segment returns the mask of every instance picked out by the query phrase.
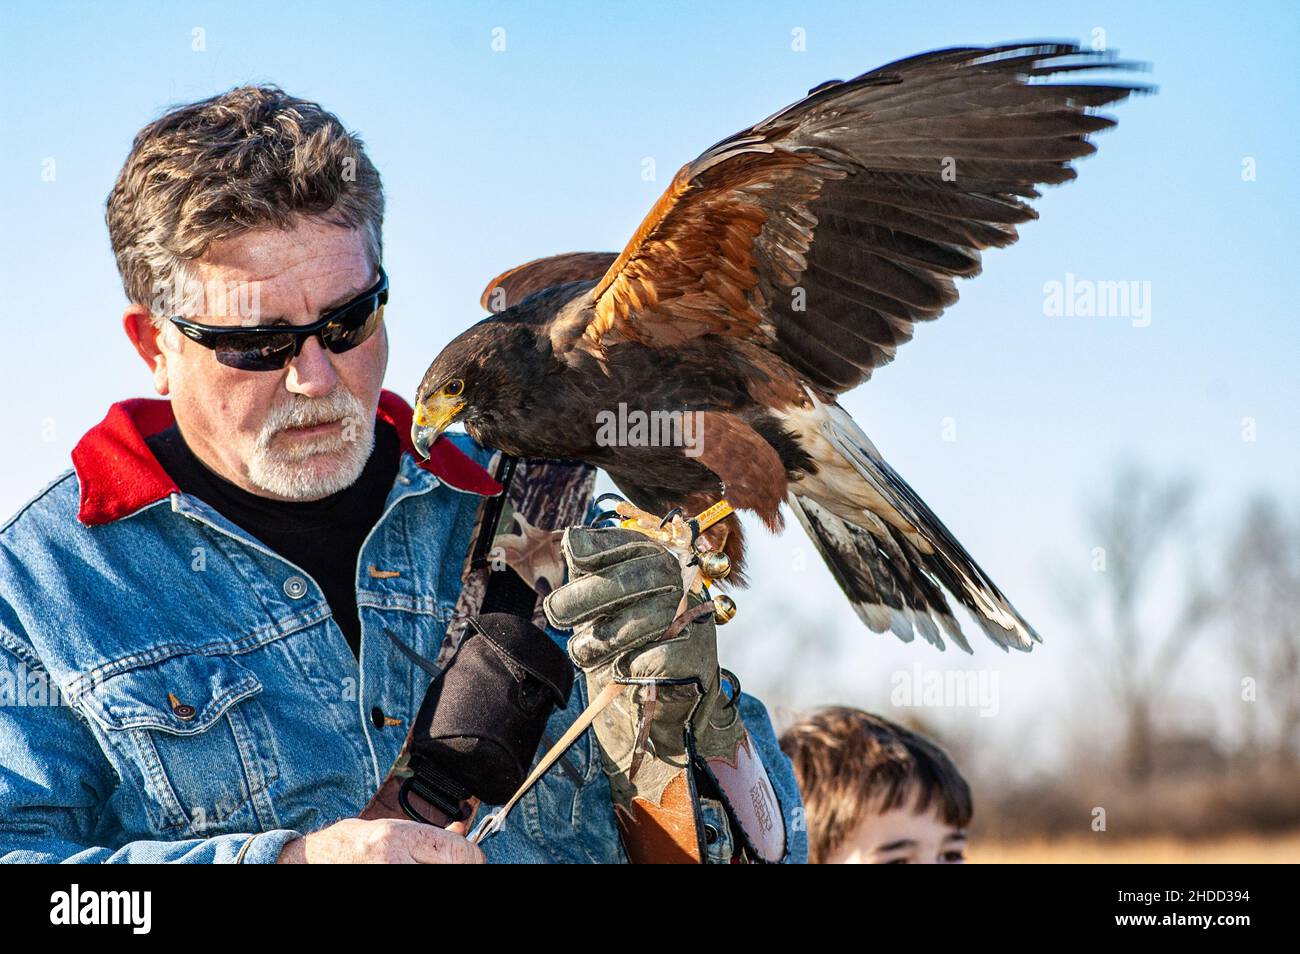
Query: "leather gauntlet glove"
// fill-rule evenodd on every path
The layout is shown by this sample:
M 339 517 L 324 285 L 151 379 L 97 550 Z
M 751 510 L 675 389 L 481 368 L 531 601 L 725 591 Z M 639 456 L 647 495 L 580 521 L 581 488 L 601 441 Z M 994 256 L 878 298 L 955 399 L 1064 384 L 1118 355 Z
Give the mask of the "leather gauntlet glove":
M 682 617 L 674 619 L 684 591 L 683 570 L 674 553 L 636 532 L 619 528 L 575 527 L 565 531 L 560 546 L 569 570 L 569 581 L 548 595 L 542 605 L 553 627 L 574 630 L 567 646 L 571 660 L 583 670 L 592 699 L 612 681 L 629 686 L 593 722 L 625 845 L 632 860 L 700 862 L 706 855 L 697 785 L 702 781 L 722 800 L 750 853 L 761 861 L 779 861 L 786 851 L 783 817 L 764 768 L 733 699 L 721 688 L 712 605 L 692 594 Z

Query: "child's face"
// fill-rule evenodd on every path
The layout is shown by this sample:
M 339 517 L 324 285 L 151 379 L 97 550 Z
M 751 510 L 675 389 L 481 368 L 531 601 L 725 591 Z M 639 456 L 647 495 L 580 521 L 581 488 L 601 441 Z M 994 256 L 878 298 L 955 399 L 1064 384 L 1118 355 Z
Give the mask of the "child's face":
M 966 832 L 944 822 L 935 809 L 916 813 L 910 806 L 893 809 L 887 812 L 869 812 L 860 825 L 824 862 L 831 864 L 883 864 L 887 863 L 940 864 L 965 863 Z

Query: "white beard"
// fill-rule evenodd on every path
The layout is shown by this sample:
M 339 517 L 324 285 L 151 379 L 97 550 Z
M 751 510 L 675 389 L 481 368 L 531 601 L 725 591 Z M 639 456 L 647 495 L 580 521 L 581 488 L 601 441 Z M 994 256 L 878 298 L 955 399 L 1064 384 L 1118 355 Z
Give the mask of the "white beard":
M 359 478 L 372 452 L 374 444 L 374 421 L 356 397 L 340 386 L 323 398 L 295 397 L 294 401 L 272 411 L 263 427 L 248 465 L 248 480 L 255 485 L 280 497 L 295 500 L 316 500 L 349 487 Z M 310 439 L 276 438 L 284 428 L 306 426 L 340 419 L 343 423 L 334 432 Z

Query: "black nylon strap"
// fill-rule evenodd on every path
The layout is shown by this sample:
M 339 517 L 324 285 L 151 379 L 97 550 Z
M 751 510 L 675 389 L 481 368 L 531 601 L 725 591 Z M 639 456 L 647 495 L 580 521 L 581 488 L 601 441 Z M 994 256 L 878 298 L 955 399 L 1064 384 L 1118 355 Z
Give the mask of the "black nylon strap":
M 458 782 L 439 770 L 431 760 L 413 755 L 409 763 L 413 774 L 406 779 L 399 790 L 398 799 L 400 806 L 412 820 L 428 824 L 432 823 L 409 804 L 409 793 L 413 792 L 455 821 L 463 818 L 462 802 L 472 795 Z
M 511 568 L 507 566 L 500 569 L 491 568 L 479 615 L 496 612 L 504 612 L 531 620 L 536 609 L 537 593 Z M 502 487 L 502 493 L 487 502 L 484 518 L 475 545 L 471 568 L 490 567 L 490 552 L 508 496 L 518 459 L 503 452 L 494 477 Z
M 528 584 L 510 567 L 491 572 L 479 616 L 491 613 L 505 613 L 531 620 L 535 610 L 538 593 Z
M 493 477 L 502 487 L 501 493 L 486 502 L 484 516 L 471 558 L 470 569 L 479 569 L 490 566 L 489 555 L 506 502 L 518 459 L 503 452 Z

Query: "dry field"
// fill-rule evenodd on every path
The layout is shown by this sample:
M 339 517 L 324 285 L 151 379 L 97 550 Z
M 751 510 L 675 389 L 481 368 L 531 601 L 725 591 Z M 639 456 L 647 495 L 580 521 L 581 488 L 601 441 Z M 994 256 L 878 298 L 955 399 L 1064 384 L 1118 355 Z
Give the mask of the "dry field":
M 1085 838 L 1015 842 L 982 842 L 975 838 L 967 852 L 968 860 L 973 863 L 1064 863 L 1068 864 L 1193 863 L 1300 863 L 1300 830 L 1276 835 L 1235 835 L 1222 838 L 1193 841 L 1162 837 L 1137 840 L 1113 840 L 1104 833 Z

